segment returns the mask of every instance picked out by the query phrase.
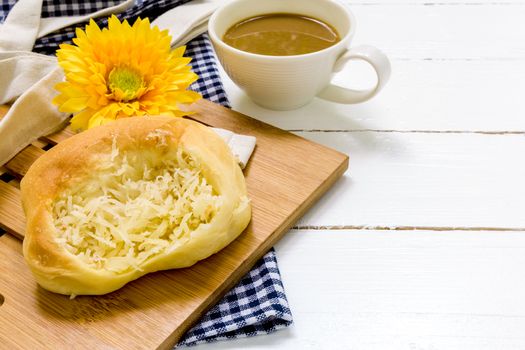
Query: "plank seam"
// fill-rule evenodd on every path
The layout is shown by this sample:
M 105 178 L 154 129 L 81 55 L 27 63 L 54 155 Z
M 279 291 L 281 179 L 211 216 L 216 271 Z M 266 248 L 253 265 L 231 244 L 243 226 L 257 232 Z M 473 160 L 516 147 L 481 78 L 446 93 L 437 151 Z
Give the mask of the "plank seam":
M 382 231 L 434 231 L 438 232 L 455 231 L 465 231 L 476 232 L 480 231 L 499 232 L 525 232 L 525 228 L 514 228 L 492 227 L 447 227 L 413 226 L 399 226 L 395 227 L 383 226 L 353 225 L 336 225 L 332 226 L 328 225 L 319 226 L 313 225 L 304 225 L 300 226 L 293 226 L 290 230 L 301 230 L 324 231 L 349 230 L 359 230 Z M 6 231 L 0 229 L 0 236 L 1 236 L 7 233 Z
M 481 57 L 407 57 L 391 55 L 388 58 L 392 61 L 402 61 L 406 62 L 419 61 L 424 61 L 447 62 L 488 62 L 519 62 L 524 60 L 524 58 L 519 56 L 515 57 L 510 57 L 506 56 L 502 57 L 493 56 Z
M 472 130 L 473 131 L 465 130 L 405 130 L 383 129 L 287 129 L 287 131 L 292 132 L 311 132 L 334 133 L 346 133 L 367 132 L 390 133 L 403 133 L 407 134 L 412 133 L 443 134 L 470 134 L 493 135 L 525 135 L 525 131 L 494 131 Z
M 463 227 L 449 226 L 451 227 L 443 226 L 394 226 L 366 225 L 299 225 L 291 227 L 294 230 L 371 230 L 378 231 L 382 230 L 387 231 L 460 231 L 492 231 L 515 232 L 525 231 L 525 228 L 516 227 Z
M 521 3 L 509 1 L 501 2 L 494 1 L 490 2 L 467 2 L 463 1 L 453 2 L 426 2 L 422 3 L 406 1 L 404 2 L 392 2 L 394 3 L 386 2 L 352 2 L 350 6 L 399 6 L 397 5 L 404 6 L 408 5 L 415 6 L 512 6 L 516 5 L 520 6 L 525 5 Z

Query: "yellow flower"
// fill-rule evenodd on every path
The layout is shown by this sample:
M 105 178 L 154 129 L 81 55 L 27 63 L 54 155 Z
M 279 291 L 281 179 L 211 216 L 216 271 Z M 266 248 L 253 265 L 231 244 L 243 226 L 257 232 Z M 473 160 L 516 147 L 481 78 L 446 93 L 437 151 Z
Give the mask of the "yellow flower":
M 73 41 L 74 45 L 62 44 L 57 52 L 58 63 L 64 70 L 65 80 L 54 87 L 60 93 L 52 100 L 62 112 L 75 114 L 71 120 L 72 128 L 77 129 L 85 129 L 104 124 L 118 118 L 146 115 L 160 115 L 181 116 L 185 114 L 179 108 L 179 104 L 192 103 L 202 97 L 197 93 L 186 89 L 198 78 L 188 64 L 191 59 L 183 56 L 186 47 L 179 47 L 171 52 L 170 45 L 171 38 L 167 31 L 160 31 L 157 26 L 152 28 L 148 19 L 137 19 L 131 27 L 126 20 L 121 23 L 115 15 L 108 19 L 108 27 L 101 30 L 92 19 L 84 31 L 77 28 L 76 37 Z

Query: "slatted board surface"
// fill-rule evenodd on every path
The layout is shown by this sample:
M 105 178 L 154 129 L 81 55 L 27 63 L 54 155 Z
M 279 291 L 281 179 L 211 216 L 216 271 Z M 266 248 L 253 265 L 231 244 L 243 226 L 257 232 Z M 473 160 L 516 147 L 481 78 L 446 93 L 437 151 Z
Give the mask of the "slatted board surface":
M 252 220 L 246 231 L 235 241 L 219 253 L 190 268 L 160 272 L 148 275 L 109 295 L 97 297 L 78 297 L 74 300 L 45 291 L 36 284 L 24 262 L 21 252 L 21 242 L 24 232 L 24 217 L 20 204 L 19 182 L 31 164 L 49 148 L 73 134 L 68 128 L 42 139 L 27 147 L 0 170 L 0 228 L 10 233 L 0 237 L 0 303 L 0 338 L 6 348 L 90 348 L 94 349 L 107 348 L 170 348 L 199 317 L 233 286 L 255 263 L 345 171 L 348 165 L 348 156 L 207 101 L 201 101 L 193 108 L 198 112 L 191 117 L 205 124 L 257 137 L 257 147 L 245 172 L 249 193 L 253 206 Z

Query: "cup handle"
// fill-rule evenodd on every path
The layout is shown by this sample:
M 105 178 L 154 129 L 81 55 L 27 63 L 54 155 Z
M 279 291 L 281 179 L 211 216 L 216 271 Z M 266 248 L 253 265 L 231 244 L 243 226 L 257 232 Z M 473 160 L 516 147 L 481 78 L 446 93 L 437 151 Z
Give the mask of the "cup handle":
M 373 97 L 382 89 L 389 79 L 391 72 L 391 65 L 386 55 L 382 51 L 372 46 L 365 45 L 352 48 L 343 53 L 336 61 L 333 68 L 334 73 L 341 71 L 349 60 L 361 59 L 366 61 L 374 68 L 377 75 L 377 83 L 375 87 L 365 90 L 354 90 L 331 84 L 331 83 L 318 94 L 317 96 L 323 99 L 339 103 L 347 104 L 351 104 L 363 102 Z

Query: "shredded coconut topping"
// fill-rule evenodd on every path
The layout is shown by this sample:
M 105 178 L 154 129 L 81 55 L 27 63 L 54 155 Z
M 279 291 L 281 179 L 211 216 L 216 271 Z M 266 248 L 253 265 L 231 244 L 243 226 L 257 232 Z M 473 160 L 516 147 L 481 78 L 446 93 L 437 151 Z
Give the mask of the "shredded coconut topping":
M 202 175 L 194 159 L 180 149 L 171 157 L 167 156 L 161 161 L 155 160 L 159 157 L 138 156 L 138 152 L 128 151 L 120 156 L 114 141 L 112 151 L 105 161 L 101 161 L 96 176 L 90 177 L 77 186 L 59 194 L 53 204 L 53 218 L 57 233 L 56 241 L 91 267 L 121 273 L 131 269 L 139 269 L 142 263 L 161 253 L 174 248 L 190 238 L 192 232 L 203 224 L 208 224 L 213 218 L 220 205 L 220 198 Z

